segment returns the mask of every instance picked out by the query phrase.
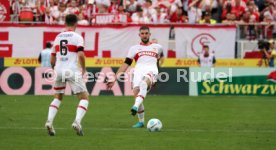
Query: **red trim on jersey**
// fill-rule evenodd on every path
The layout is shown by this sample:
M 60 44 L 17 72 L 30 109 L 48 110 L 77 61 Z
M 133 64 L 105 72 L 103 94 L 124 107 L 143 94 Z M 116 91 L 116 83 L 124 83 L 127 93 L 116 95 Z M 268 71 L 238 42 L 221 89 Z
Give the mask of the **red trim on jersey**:
M 87 110 L 88 109 L 83 106 L 80 106 L 79 104 L 78 108 L 84 109 L 86 112 Z
M 55 46 L 55 51 L 58 52 L 60 51 L 60 46 L 58 45 Z
M 144 96 L 140 95 L 136 96 L 139 97 L 141 97 L 144 101 Z
M 140 42 L 140 45 L 147 46 L 151 45 L 153 43 L 151 42 L 150 42 L 146 44 L 142 42 Z
M 78 48 L 83 46 L 76 47 L 78 46 L 74 45 L 67 44 L 66 46 L 70 52 L 77 52 Z M 60 45 L 56 45 L 55 48 L 56 52 L 59 52 L 60 50 Z
M 56 56 L 56 53 L 51 53 L 52 56 Z
M 63 32 L 75 32 L 73 31 L 75 30 L 67 29 Z
M 65 87 L 54 87 L 54 90 L 60 90 L 65 89 Z
M 139 111 L 136 113 L 140 114 L 144 112 L 144 110 L 140 110 L 142 111 Z
M 54 105 L 51 105 L 49 106 L 57 109 L 60 109 L 58 107 Z
M 75 45 L 66 45 L 66 46 L 70 52 L 77 52 L 78 47 Z
M 137 53 L 134 58 L 135 62 L 137 62 L 139 57 Z

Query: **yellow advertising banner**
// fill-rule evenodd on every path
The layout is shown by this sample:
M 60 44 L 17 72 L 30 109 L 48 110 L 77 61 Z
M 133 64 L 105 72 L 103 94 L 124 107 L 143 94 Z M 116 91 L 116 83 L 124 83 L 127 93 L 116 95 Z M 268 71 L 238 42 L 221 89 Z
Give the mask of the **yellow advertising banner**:
M 217 59 L 215 66 L 216 67 L 258 67 L 258 66 L 260 59 Z M 197 60 L 198 59 L 165 59 L 163 65 L 162 63 L 162 67 L 197 67 L 199 66 Z
M 37 58 L 11 58 L 7 57 L 5 58 L 4 59 L 4 67 L 13 67 L 17 66 L 24 67 L 36 67 L 40 66 L 40 65 Z
M 217 59 L 216 67 L 258 67 L 259 61 L 261 60 L 257 59 Z M 86 66 L 89 67 L 120 67 L 120 65 L 124 63 L 124 58 L 86 58 Z M 4 58 L 4 66 L 7 67 L 19 66 L 24 67 L 36 67 L 40 66 L 40 65 L 37 58 Z M 170 58 L 166 58 L 168 59 L 164 59 L 163 63 L 160 63 L 161 67 L 196 67 L 198 66 L 197 59 L 191 59 L 183 58 L 185 59 Z

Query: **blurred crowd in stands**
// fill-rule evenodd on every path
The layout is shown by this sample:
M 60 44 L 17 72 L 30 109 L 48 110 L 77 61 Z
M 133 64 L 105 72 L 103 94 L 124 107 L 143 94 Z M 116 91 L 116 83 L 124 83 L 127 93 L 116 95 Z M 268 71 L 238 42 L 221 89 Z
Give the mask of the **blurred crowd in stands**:
M 267 38 L 275 37 L 276 33 L 276 28 L 274 28 L 276 20 L 276 0 L 10 0 L 12 14 L 12 21 L 28 21 L 43 22 L 47 24 L 64 24 L 64 19 L 66 14 L 76 14 L 79 18 L 78 24 L 83 25 L 89 25 L 97 23 L 97 16 L 114 15 L 110 18 L 112 23 L 153 23 L 157 24 L 168 23 L 213 24 L 219 23 L 226 24 L 236 24 L 243 25 L 241 35 L 253 40 L 257 36 L 264 36 Z M 260 33 L 261 30 L 264 33 Z

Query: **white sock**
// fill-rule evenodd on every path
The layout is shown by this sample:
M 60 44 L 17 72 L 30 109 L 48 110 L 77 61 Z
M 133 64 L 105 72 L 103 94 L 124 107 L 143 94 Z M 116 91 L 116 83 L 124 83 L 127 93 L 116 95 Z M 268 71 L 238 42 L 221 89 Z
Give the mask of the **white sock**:
M 81 123 L 82 119 L 84 116 L 88 108 L 89 101 L 85 99 L 81 99 L 83 100 L 80 100 L 76 113 L 76 117 L 75 120 L 80 123 Z
M 146 96 L 147 92 L 147 88 L 148 86 L 146 82 L 144 81 L 142 81 L 139 86 L 140 91 L 139 92 L 137 98 L 136 96 L 134 107 L 135 105 L 138 109 Z
M 49 107 L 48 116 L 48 120 L 47 121 L 51 123 L 53 123 L 53 122 L 58 110 L 61 103 L 61 101 L 60 100 L 55 98 L 51 103 Z
M 135 100 L 135 102 L 134 106 L 138 108 L 139 108 L 142 103 L 144 99 L 143 97 L 139 96 L 137 96 Z
M 139 122 L 143 122 L 144 124 L 144 107 L 143 103 L 142 103 L 139 108 L 138 111 L 138 116 L 137 114 L 139 121 Z

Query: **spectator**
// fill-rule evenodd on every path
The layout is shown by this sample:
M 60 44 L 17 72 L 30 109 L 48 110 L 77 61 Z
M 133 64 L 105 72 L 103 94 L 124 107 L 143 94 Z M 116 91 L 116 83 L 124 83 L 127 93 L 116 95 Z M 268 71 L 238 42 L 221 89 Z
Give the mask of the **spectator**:
M 232 0 L 231 5 L 232 9 L 231 10 L 232 13 L 235 13 L 237 19 L 240 19 L 242 14 L 245 12 L 246 5 L 244 1 L 240 0 Z M 227 5 L 229 2 L 226 2 Z
M 216 20 L 215 20 L 211 18 L 211 14 L 209 12 L 205 12 L 204 18 L 199 21 L 200 24 L 216 24 Z
M 66 5 L 64 3 L 60 3 L 59 6 L 59 7 L 58 11 L 54 14 L 54 18 L 56 19 L 56 23 L 62 25 L 65 23 L 65 17 L 68 13 L 66 10 Z
M 79 10 L 78 5 L 76 1 L 77 0 L 72 0 L 70 4 L 70 7 L 67 7 L 66 12 L 67 10 L 68 14 L 74 14 L 78 15 L 79 14 Z
M 12 5 L 12 9 L 13 17 L 10 19 L 13 21 L 19 21 L 19 15 L 21 11 L 22 6 L 23 8 L 22 0 L 16 0 L 12 3 L 11 7 Z
M 259 11 L 263 11 L 264 7 L 265 9 L 264 0 L 254 0 L 254 1 L 257 6 L 259 10 Z
M 49 3 L 49 7 L 50 13 L 53 17 L 53 13 L 54 14 L 58 11 L 58 7 L 55 3 L 54 0 L 50 0 Z
M 273 21 L 273 17 L 269 11 L 267 11 L 264 13 L 264 17 L 263 22 L 260 22 L 263 24 L 262 29 L 263 33 L 262 31 L 262 35 L 264 38 L 271 39 L 272 37 L 274 26 Z
M 236 14 L 233 12 L 232 11 L 232 6 L 230 2 L 229 2 L 225 3 L 225 4 L 222 10 L 221 18 L 222 20 L 226 19 L 226 14 L 230 14 L 228 13 L 232 14 Z M 237 18 L 236 16 L 235 18 Z
M 250 21 L 248 22 L 255 23 L 259 22 L 259 14 L 258 10 L 255 9 L 254 5 L 248 5 L 248 7 L 247 7 L 250 17 Z
M 102 6 L 103 5 L 108 8 L 111 4 L 110 0 L 96 0 L 96 3 L 98 7 Z
M 270 40 L 269 43 L 270 47 L 269 48 L 269 54 L 267 51 L 266 56 L 269 60 L 269 67 L 274 67 L 275 65 L 276 52 L 275 45 L 275 41 L 274 40 Z
M 155 7 L 156 13 L 156 15 L 155 13 L 152 17 L 152 22 L 156 24 L 168 23 L 169 22 L 168 17 L 166 13 L 162 13 L 161 10 L 161 9 L 159 6 Z
M 187 23 L 188 21 L 187 13 L 186 15 L 185 13 L 182 8 L 183 7 L 178 7 L 176 11 L 172 14 L 170 18 L 170 22 L 179 23 Z
M 150 21 L 148 17 L 143 16 L 143 9 L 141 7 L 137 7 L 137 12 L 133 14 L 132 14 L 131 18 L 133 23 L 150 23 Z
M 91 22 L 94 18 L 96 14 L 98 11 L 98 6 L 97 8 L 95 0 L 88 0 L 87 4 L 86 6 L 85 4 L 83 9 L 84 9 L 83 13 L 84 11 L 84 17 L 88 19 L 89 22 Z
M 191 4 L 189 4 L 188 15 L 188 20 L 189 20 L 188 22 L 192 24 L 198 23 L 202 16 L 202 11 L 200 7 L 199 8 L 200 2 L 200 0 L 193 0 Z
M 173 0 L 169 1 L 170 3 L 170 14 L 173 13 L 180 7 L 183 9 L 183 5 L 181 0 Z
M 222 24 L 236 24 L 236 16 L 234 14 L 230 13 L 229 12 L 226 16 L 226 19 L 222 21 Z
M 104 1 L 100 3 L 98 3 L 96 2 L 98 9 L 98 13 L 101 14 L 107 14 L 108 13 L 108 9 L 110 5 L 111 4 L 107 2 L 109 1 Z
M 36 3 L 36 21 L 44 21 L 45 19 L 45 8 L 44 1 L 42 0 L 37 0 Z
M 89 23 L 84 17 L 82 13 L 81 12 L 78 16 L 78 20 L 77 24 L 80 25 L 88 26 L 89 24 Z
M 117 13 L 116 13 L 114 18 L 112 22 L 115 23 L 124 23 L 131 22 L 131 19 L 129 13 L 126 13 L 123 5 L 119 5 Z
M 143 6 L 145 4 L 145 0 L 137 0 L 137 2 L 139 6 Z
M 152 16 L 155 15 L 156 15 L 156 11 L 152 6 L 152 1 L 150 0 L 146 0 L 144 5 L 143 8 L 143 16 L 147 18 L 147 20 L 151 20 Z
M 276 39 L 276 12 L 274 12 L 273 17 L 273 22 L 274 26 L 273 33 L 273 38 Z
M 241 37 L 243 38 L 247 38 L 249 40 L 255 40 L 258 36 L 257 26 L 255 24 L 256 22 L 255 21 L 256 17 L 253 15 L 251 15 L 249 11 L 245 11 L 245 13 L 240 17 L 242 18 L 239 22 L 241 30 Z
M 51 65 L 50 61 L 52 49 L 51 50 L 52 44 L 49 42 L 46 43 L 46 48 L 40 52 L 38 59 L 39 63 L 41 63 L 41 67 L 51 67 Z
M 45 11 L 45 19 L 44 19 L 46 24 L 54 24 L 54 19 L 51 13 L 50 8 L 51 7 L 47 7 Z
M 114 14 L 118 12 L 119 5 L 118 0 L 111 0 L 111 4 L 108 9 L 108 12 Z
M 135 0 L 129 0 L 128 2 L 127 0 L 126 6 L 126 10 L 132 14 L 132 13 L 136 12 L 138 4 L 139 3 Z

